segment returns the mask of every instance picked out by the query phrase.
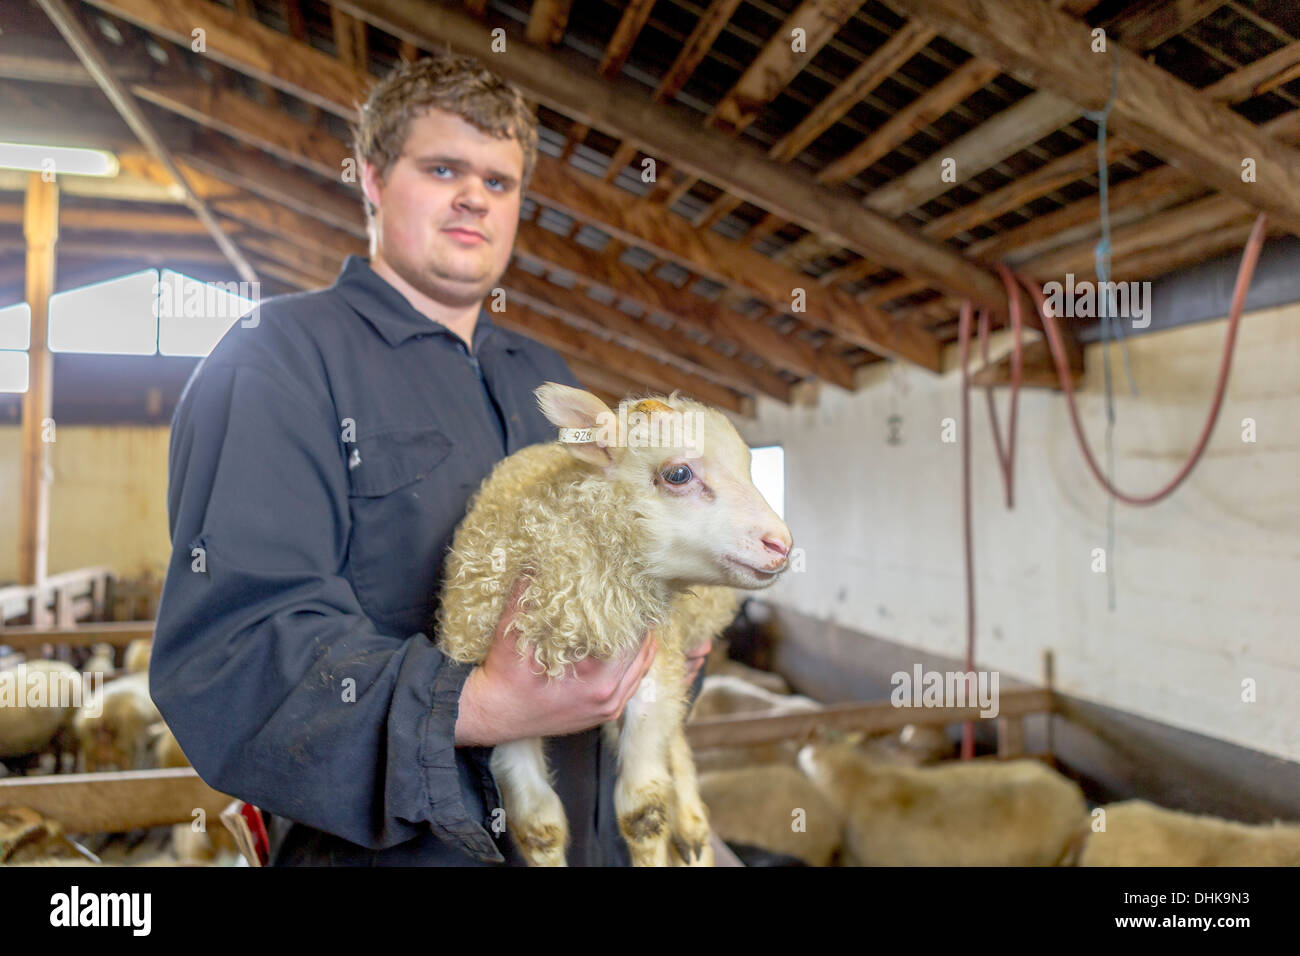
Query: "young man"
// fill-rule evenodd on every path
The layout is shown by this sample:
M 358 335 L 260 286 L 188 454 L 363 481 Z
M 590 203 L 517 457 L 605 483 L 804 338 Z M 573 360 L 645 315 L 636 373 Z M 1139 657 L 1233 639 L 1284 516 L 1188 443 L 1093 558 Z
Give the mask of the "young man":
M 371 231 L 371 259 L 349 258 L 332 288 L 263 302 L 256 320 L 235 325 L 190 378 L 172 422 L 169 503 L 173 551 L 159 612 L 150 674 L 154 699 L 194 767 L 209 784 L 270 812 L 273 864 L 466 865 L 521 862 L 495 811 L 502 804 L 486 760 L 493 744 L 544 735 L 571 828 L 570 863 L 625 866 L 629 859 L 612 811 L 614 757 L 602 748 L 598 724 L 619 715 L 655 656 L 654 639 L 623 660 L 583 662 L 575 678 L 550 682 L 514 651 L 507 610 L 488 660 L 470 669 L 439 652 L 431 622 L 445 551 L 474 491 L 499 459 L 527 445 L 556 437 L 531 394 L 545 380 L 579 384 L 556 352 L 495 325 L 481 305 L 506 269 L 537 144 L 535 118 L 519 92 L 470 59 L 446 56 L 405 66 L 374 89 L 360 117 L 356 143 Z

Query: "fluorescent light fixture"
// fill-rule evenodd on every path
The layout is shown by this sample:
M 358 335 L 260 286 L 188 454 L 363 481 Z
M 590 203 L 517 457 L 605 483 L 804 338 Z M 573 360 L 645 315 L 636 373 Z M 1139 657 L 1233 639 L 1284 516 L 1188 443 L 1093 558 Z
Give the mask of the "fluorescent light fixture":
M 29 382 L 29 376 L 28 353 L 24 351 L 0 351 L 0 392 L 24 393 L 28 390 Z
M 27 350 L 30 345 L 30 307 L 25 301 L 14 305 L 0 309 L 0 350 Z
M 170 270 L 162 270 L 156 307 L 159 320 L 159 352 L 164 355 L 187 356 L 207 356 L 235 321 L 248 314 L 257 303 L 252 296 L 257 294 L 248 282 L 207 282 Z
M 0 168 L 4 168 L 53 173 L 57 175 L 79 175 L 109 177 L 117 176 L 120 168 L 117 156 L 105 150 L 4 142 L 0 142 Z
M 143 271 L 57 294 L 50 299 L 49 346 L 52 352 L 72 352 L 151 355 L 157 351 L 157 321 L 154 302 L 159 276 L 155 269 Z
M 766 446 L 751 449 L 751 477 L 756 488 L 776 513 L 784 520 L 784 449 L 780 446 Z

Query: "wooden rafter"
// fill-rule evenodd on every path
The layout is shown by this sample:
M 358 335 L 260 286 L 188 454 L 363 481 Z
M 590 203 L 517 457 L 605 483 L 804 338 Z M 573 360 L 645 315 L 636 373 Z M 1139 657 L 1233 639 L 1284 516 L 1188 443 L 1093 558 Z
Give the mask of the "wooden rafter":
M 699 17 L 693 30 L 683 45 L 674 61 L 662 78 L 653 95 L 656 102 L 669 102 L 684 87 L 699 64 L 705 57 L 739 5 L 740 0 L 712 0 L 707 10 Z
M 839 120 L 855 105 L 866 97 L 913 56 L 928 44 L 935 34 L 928 27 L 909 21 L 845 79 L 792 130 L 770 148 L 768 156 L 775 161 L 788 162 Z
M 680 388 L 699 399 L 745 416 L 752 416 L 754 404 L 752 399 L 661 362 L 649 352 L 630 349 L 587 333 L 553 315 L 545 314 L 541 309 L 525 304 L 517 297 L 508 297 L 505 311 L 492 314 L 493 321 L 534 338 L 564 354 L 625 371 L 629 375 L 656 388 L 667 390 Z
M 617 75 L 626 61 L 649 16 L 654 4 L 654 0 L 630 0 L 625 6 L 623 14 L 607 47 L 598 71 L 604 77 L 611 78 Z
M 362 239 L 366 236 L 359 203 L 304 183 L 263 160 L 244 154 L 219 140 L 202 140 L 202 149 L 182 155 L 186 164 L 207 175 L 200 183 L 217 199 L 219 209 L 271 234 L 287 238 L 306 224 L 301 216 L 312 216 Z M 831 357 L 806 357 L 799 349 L 787 346 L 787 338 L 739 315 L 728 317 L 725 335 L 719 322 L 702 330 L 752 347 L 774 364 L 806 375 L 814 374 L 847 388 L 851 382 L 851 370 Z M 335 167 L 347 153 L 346 145 L 285 116 L 277 156 L 297 161 L 303 168 L 315 169 L 317 157 L 325 157 L 328 166 Z M 260 131 L 275 125 L 277 112 L 226 90 L 216 98 L 229 108 L 227 115 L 207 124 L 259 146 L 263 139 Z M 328 231 L 310 230 L 301 241 L 336 255 L 362 254 L 364 248 Z M 708 302 L 682 292 L 672 297 L 667 312 L 682 321 L 711 312 Z M 544 233 L 553 247 L 562 240 L 541 230 L 533 232 L 522 222 L 516 248 L 546 259 L 538 234 Z M 235 186 L 287 207 L 284 211 L 272 206 L 261 209 L 244 199 L 222 196 L 216 181 Z M 295 133 L 310 134 L 311 156 L 296 155 L 291 148 Z M 575 244 L 581 271 L 590 272 L 594 263 L 589 251 Z M 636 270 L 624 267 L 612 271 L 624 281 L 611 284 L 621 291 Z M 157 101 L 164 105 L 176 99 L 163 87 Z M 208 114 L 185 109 L 185 115 L 204 122 Z M 528 250 L 521 244 L 531 235 L 534 247 Z M 663 347 L 673 349 L 676 341 L 660 340 Z M 607 282 L 611 270 L 596 273 Z M 663 308 L 663 295 L 647 304 L 657 302 Z M 567 268 L 575 268 L 571 256 Z
M 222 229 L 204 200 L 187 180 L 173 159 L 169 150 L 130 93 L 117 78 L 80 23 L 61 0 L 36 0 L 67 41 L 87 71 L 93 76 L 101 90 L 135 134 L 185 192 L 190 206 L 235 270 L 246 282 L 257 282 L 256 271 Z
M 803 0 L 762 48 L 735 84 L 719 101 L 706 122 L 732 135 L 737 135 L 755 120 L 758 115 L 790 82 L 862 5 L 863 0 Z M 794 30 L 803 30 L 806 42 L 797 52 L 794 48 L 792 36 Z
M 561 41 L 564 34 L 572 5 L 572 0 L 534 0 L 526 32 L 526 36 L 529 42 L 545 46 L 552 46 Z
M 532 187 L 550 205 L 572 216 L 588 221 L 613 235 L 644 246 L 687 269 L 751 294 L 782 310 L 789 311 L 797 289 L 802 289 L 807 311 L 801 317 L 851 343 L 873 351 L 895 352 L 927 368 L 936 369 L 939 357 L 930 340 L 919 330 L 911 330 L 894 344 L 887 317 L 776 262 L 716 233 L 695 231 L 687 221 L 660 208 L 640 202 L 634 195 L 590 177 L 573 176 L 551 158 L 539 155 Z
M 229 11 L 198 0 L 177 0 L 164 8 L 156 0 L 92 0 L 96 4 L 164 35 L 179 35 L 179 20 L 207 23 L 208 54 L 231 67 L 261 78 L 341 114 L 357 100 L 366 81 L 321 52 L 298 44 L 260 24 L 231 17 Z M 995 304 L 996 279 L 946 248 L 931 243 L 863 210 L 849 210 L 812 184 L 772 167 L 741 178 L 741 187 L 750 179 L 768 201 L 784 207 L 780 212 L 795 220 L 811 219 L 813 226 L 852 247 L 865 244 L 889 248 L 889 257 L 903 257 L 965 291 L 978 291 Z M 621 125 L 627 132 L 648 130 L 657 138 L 664 130 L 629 113 L 634 109 L 656 114 L 666 109 L 627 92 L 611 103 L 607 92 L 621 86 L 559 64 L 552 55 L 517 44 L 498 65 L 523 68 L 517 80 L 527 89 L 559 87 L 561 99 L 578 113 L 584 102 L 597 104 L 602 126 Z M 451 10 L 421 7 L 415 28 L 390 23 L 388 18 L 377 18 L 372 5 L 348 1 L 339 5 L 404 39 L 433 44 L 433 30 L 454 47 L 467 43 L 472 47 L 484 38 L 480 24 Z M 737 158 L 696 139 L 721 135 L 675 119 L 675 134 L 689 137 L 686 150 L 696 164 L 732 177 Z M 848 342 L 891 354 L 890 338 L 874 338 L 869 329 L 880 326 L 880 317 L 835 316 L 831 332 L 842 328 L 853 336 Z M 928 367 L 936 367 L 938 345 L 915 329 L 920 338 L 903 339 L 901 354 Z M 664 148 L 663 153 L 679 159 L 683 151 Z M 788 286 L 780 298 L 788 302 L 794 286 Z M 769 161 L 751 154 L 750 161 L 763 165 Z M 461 36 L 467 24 L 472 37 Z
M 869 136 L 847 153 L 825 166 L 817 175 L 818 183 L 829 184 L 846 181 L 892 151 L 919 130 L 928 125 L 988 83 L 1002 71 L 997 65 L 973 57 L 930 90 L 894 114 Z
M 1142 59 L 1139 54 L 1116 44 L 1110 48 L 1119 61 L 1118 90 L 1110 121 L 1116 132 L 1213 186 L 1257 207 L 1293 220 L 1300 219 L 1300 153 L 1277 142 L 1242 117 L 1211 100 L 1177 78 Z M 936 28 L 977 55 L 1002 65 L 1025 82 L 1069 99 L 1084 109 L 1099 110 L 1108 98 L 1111 70 L 1097 68 L 1097 55 L 1091 51 L 1091 35 L 1088 26 L 1035 0 L 1008 0 L 992 5 L 972 0 L 898 0 L 896 7 Z M 1256 160 L 1256 182 L 1242 182 L 1242 161 L 1244 157 Z
M 762 152 L 711 129 L 699 127 L 691 112 L 649 101 L 635 87 L 621 81 L 605 81 L 561 57 L 525 47 L 513 47 L 511 56 L 494 58 L 494 67 L 538 100 L 575 119 L 623 139 L 635 139 L 650 155 L 666 157 L 680 171 L 699 177 L 811 231 L 822 233 L 849 249 L 899 271 L 930 276 L 938 287 L 971 297 L 997 310 L 1002 297 L 996 277 L 946 248 L 864 208 L 845 203 L 845 193 L 823 187 L 768 160 Z M 489 57 L 490 41 L 476 21 L 445 7 L 428 8 L 412 0 L 338 0 L 339 5 L 394 35 L 416 38 L 438 36 L 460 52 Z M 92 0 L 97 3 L 143 3 L 157 0 Z

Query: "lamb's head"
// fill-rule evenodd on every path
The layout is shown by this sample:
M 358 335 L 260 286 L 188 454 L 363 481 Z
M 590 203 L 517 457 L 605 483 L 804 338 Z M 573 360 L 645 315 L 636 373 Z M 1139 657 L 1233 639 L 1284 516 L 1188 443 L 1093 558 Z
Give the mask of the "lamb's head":
M 792 540 L 788 529 L 751 482 L 749 447 L 722 413 L 676 395 L 622 402 L 616 413 L 590 392 L 548 382 L 535 391 L 545 416 L 561 429 L 560 440 L 572 456 L 586 464 L 599 479 L 619 484 L 643 531 L 644 558 L 655 574 L 679 588 L 705 584 L 757 590 L 771 585 L 787 567 Z

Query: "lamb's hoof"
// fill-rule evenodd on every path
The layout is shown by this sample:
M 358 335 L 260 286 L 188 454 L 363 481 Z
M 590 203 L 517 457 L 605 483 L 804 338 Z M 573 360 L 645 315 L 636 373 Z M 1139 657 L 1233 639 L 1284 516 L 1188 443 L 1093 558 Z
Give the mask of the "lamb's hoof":
M 684 865 L 689 866 L 700 865 L 707 843 L 689 842 L 679 835 L 673 834 L 672 841 L 674 850 Z
M 704 866 L 713 864 L 703 862 L 710 849 L 710 828 L 707 815 L 702 808 L 679 804 L 674 815 L 671 837 L 675 850 L 686 866 Z
M 567 867 L 565 852 L 566 835 L 563 827 L 555 824 L 539 824 L 510 831 L 512 836 L 529 866 L 540 867 Z

